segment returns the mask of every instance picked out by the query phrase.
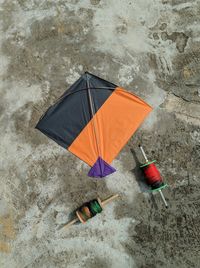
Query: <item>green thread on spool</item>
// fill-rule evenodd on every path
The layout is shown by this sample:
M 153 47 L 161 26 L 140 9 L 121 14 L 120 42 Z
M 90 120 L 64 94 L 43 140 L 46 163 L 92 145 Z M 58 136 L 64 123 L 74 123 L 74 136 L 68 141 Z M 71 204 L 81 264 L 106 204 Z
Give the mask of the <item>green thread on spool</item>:
M 95 209 L 97 213 L 101 213 L 102 211 L 102 209 L 98 201 L 96 199 L 93 204 L 94 204 Z
M 89 202 L 89 208 L 92 215 L 95 216 L 97 214 L 102 212 L 102 209 L 100 205 L 97 200 L 91 200 L 93 201 Z

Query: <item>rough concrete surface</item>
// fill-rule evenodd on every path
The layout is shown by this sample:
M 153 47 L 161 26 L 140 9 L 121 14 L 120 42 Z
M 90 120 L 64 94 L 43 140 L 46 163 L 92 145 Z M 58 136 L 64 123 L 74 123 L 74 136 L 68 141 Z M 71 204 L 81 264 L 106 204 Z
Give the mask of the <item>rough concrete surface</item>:
M 56 0 L 0 0 L 0 135 L 0 268 L 80 267 L 93 268 L 127 268 L 131 267 L 144 268 L 171 268 L 200 267 L 200 200 L 199 196 L 200 184 L 200 34 L 200 0 Z M 154 110 L 112 164 L 119 171 L 104 180 L 94 180 L 87 177 L 88 166 L 47 138 L 34 128 L 40 117 L 51 104 L 86 70 L 124 87 L 140 96 L 153 106 Z M 141 142 L 151 159 L 157 159 L 159 168 L 169 186 L 164 192 L 169 203 L 169 209 L 165 210 L 159 195 L 151 195 L 145 191 L 140 179 L 141 175 L 138 169 L 138 161 L 142 158 L 136 146 Z M 104 198 L 115 192 L 121 193 L 121 199 L 109 205 L 104 212 L 84 225 L 75 225 L 67 230 L 59 228 L 71 218 L 71 212 L 84 202 L 98 196 Z

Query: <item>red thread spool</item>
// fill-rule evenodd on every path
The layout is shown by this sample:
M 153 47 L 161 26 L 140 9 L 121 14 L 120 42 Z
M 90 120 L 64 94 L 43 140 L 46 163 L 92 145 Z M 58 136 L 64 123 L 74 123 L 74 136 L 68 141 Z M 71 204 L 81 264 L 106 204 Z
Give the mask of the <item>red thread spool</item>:
M 150 185 L 152 189 L 152 191 L 159 191 L 159 192 L 166 207 L 167 209 L 168 205 L 162 192 L 161 189 L 166 187 L 168 185 L 164 184 L 164 183 L 160 173 L 157 168 L 155 164 L 154 165 L 155 160 L 151 162 L 149 162 L 147 157 L 141 145 L 139 145 L 139 147 L 141 151 L 146 163 L 143 165 L 141 167 L 142 170 L 146 179 L 148 185 Z
M 148 165 L 143 168 L 144 175 L 147 181 L 147 183 L 151 185 L 157 182 L 162 182 L 162 178 L 160 173 L 154 163 L 152 163 Z
M 152 189 L 156 189 L 160 187 L 164 184 L 160 173 L 155 164 L 154 163 L 155 161 L 148 163 L 142 166 L 141 167 L 146 180 L 148 184 L 149 185 L 150 185 Z

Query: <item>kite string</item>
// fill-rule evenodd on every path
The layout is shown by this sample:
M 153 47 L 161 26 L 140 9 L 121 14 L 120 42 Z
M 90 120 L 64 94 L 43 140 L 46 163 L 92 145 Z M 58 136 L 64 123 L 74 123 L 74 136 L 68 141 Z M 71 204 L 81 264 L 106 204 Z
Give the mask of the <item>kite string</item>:
M 88 77 L 87 75 L 87 85 L 89 98 L 90 106 L 91 111 L 93 119 L 92 121 L 94 132 L 96 144 L 98 153 L 98 156 L 102 156 L 101 155 L 99 144 L 99 141 L 97 133 L 97 129 L 94 118 L 95 114 L 94 108 L 94 104 L 92 98 L 89 84 Z

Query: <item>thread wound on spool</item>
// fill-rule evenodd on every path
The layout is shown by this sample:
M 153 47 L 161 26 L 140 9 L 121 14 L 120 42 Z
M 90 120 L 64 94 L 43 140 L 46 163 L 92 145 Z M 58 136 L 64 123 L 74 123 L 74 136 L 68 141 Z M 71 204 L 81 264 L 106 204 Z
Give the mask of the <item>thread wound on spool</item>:
M 88 219 L 92 217 L 91 213 L 88 207 L 86 206 L 82 206 L 81 210 L 82 212 L 87 218 Z
M 95 199 L 95 200 L 90 201 L 89 204 L 89 208 L 92 215 L 95 216 L 97 214 L 102 212 L 102 208 L 98 201 L 98 200 Z
M 142 169 L 147 182 L 151 187 L 153 189 L 155 189 L 161 187 L 163 185 L 164 185 L 161 175 L 154 163 L 150 163 L 149 165 L 144 165 L 146 166 L 141 167 Z
M 88 220 L 93 217 L 97 214 L 102 212 L 102 207 L 100 203 L 97 199 L 95 199 L 91 201 L 86 203 L 79 208 L 76 212 L 76 214 L 79 219 L 82 223 L 84 223 Z

